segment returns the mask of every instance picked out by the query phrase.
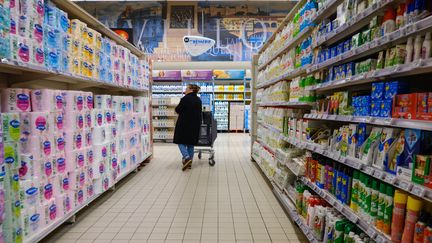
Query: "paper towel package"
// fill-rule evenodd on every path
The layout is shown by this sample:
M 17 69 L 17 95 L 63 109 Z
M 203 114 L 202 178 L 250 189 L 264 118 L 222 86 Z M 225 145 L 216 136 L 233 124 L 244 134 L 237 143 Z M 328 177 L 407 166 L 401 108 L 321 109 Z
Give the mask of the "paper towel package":
M 2 123 L 3 141 L 6 142 L 18 142 L 20 138 L 21 134 L 20 125 L 20 118 L 19 113 L 2 113 L 0 114 Z

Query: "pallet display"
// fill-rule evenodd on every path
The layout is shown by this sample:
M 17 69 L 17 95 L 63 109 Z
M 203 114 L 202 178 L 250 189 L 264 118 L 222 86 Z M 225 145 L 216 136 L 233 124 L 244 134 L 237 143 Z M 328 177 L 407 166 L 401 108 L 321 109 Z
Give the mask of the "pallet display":
M 46 1 L 12 1 L 4 1 L 0 4 L 2 21 L 0 25 L 3 34 L 0 40 L 1 118 L 2 128 L 0 132 L 0 212 L 0 242 L 39 242 L 65 222 L 73 222 L 76 214 L 109 189 L 114 189 L 116 184 L 150 158 L 153 152 L 150 109 L 151 75 L 151 61 L 138 49 L 123 39 L 75 4 L 68 0 Z M 14 29 L 7 26 L 10 20 L 17 23 L 19 18 L 21 27 Z M 25 25 L 25 19 L 36 26 Z
M 376 242 L 414 242 L 419 239 L 426 239 L 426 233 L 420 227 L 432 227 L 429 211 L 432 207 L 432 194 L 430 162 L 432 151 L 430 139 L 432 128 L 431 118 L 432 98 L 428 75 L 432 72 L 432 28 L 431 3 L 427 1 L 386 0 L 382 1 L 347 1 L 343 0 L 309 1 L 300 0 L 282 24 L 253 60 L 252 127 L 252 157 L 273 187 L 275 194 L 290 215 L 311 242 L 333 242 L 338 235 L 342 237 L 340 242 L 372 240 Z M 309 218 L 320 219 L 320 228 Z

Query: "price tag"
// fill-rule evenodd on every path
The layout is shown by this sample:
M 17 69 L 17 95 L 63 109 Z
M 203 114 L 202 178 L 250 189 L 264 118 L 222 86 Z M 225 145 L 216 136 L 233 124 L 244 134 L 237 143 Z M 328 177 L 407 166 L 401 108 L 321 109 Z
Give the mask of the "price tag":
M 383 243 L 387 242 L 386 238 L 380 235 L 378 235 L 375 240 L 377 243 Z
M 317 117 L 318 119 L 322 119 L 323 118 L 323 114 L 319 114 Z
M 374 227 L 372 226 L 370 226 L 367 230 L 367 234 L 372 238 L 374 238 L 376 235 L 376 231 Z
M 396 181 L 396 177 L 393 175 L 387 174 L 384 179 L 387 183 L 392 184 Z
M 328 118 L 330 120 L 336 120 L 336 115 L 329 115 Z
M 423 186 L 415 185 L 414 185 L 411 191 L 414 195 L 416 195 L 420 197 L 423 197 L 425 193 L 425 188 Z
M 373 169 L 370 167 L 366 167 L 365 169 L 365 173 L 371 175 L 373 173 Z
M 401 180 L 400 182 L 399 180 L 399 187 L 402 189 L 406 191 L 409 191 L 411 184 L 405 181 Z
M 341 212 L 342 212 L 344 207 L 343 206 L 341 203 L 337 203 L 336 205 L 336 209 Z
M 373 174 L 376 178 L 381 179 L 382 179 L 383 175 L 382 171 L 378 170 L 375 170 Z
M 325 193 L 321 190 L 317 193 L 323 198 L 325 197 Z

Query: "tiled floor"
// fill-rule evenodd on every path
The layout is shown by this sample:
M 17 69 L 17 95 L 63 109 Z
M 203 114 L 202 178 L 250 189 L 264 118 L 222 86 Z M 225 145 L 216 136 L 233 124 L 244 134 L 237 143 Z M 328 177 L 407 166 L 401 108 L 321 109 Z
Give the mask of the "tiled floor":
M 220 134 L 215 144 L 216 156 L 216 165 L 210 168 L 207 159 L 194 161 L 192 170 L 185 172 L 181 171 L 179 151 L 175 145 L 156 144 L 153 160 L 139 172 L 128 176 L 114 192 L 109 192 L 79 215 L 75 224 L 62 227 L 44 241 L 54 242 L 188 242 L 308 242 L 286 215 L 255 165 L 250 160 L 250 141 L 248 134 Z

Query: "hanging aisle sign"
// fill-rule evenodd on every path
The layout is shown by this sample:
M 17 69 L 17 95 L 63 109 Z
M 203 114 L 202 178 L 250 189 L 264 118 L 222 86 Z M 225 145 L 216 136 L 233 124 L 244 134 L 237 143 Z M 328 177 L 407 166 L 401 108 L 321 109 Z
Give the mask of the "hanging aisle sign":
M 216 42 L 212 39 L 208 38 L 199 36 L 183 36 L 183 41 L 185 48 L 189 55 L 194 56 L 198 56 L 204 53 L 210 49 L 211 48 L 212 48 L 215 43 Z

